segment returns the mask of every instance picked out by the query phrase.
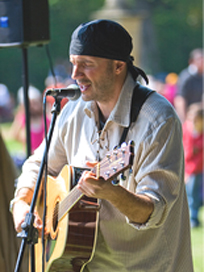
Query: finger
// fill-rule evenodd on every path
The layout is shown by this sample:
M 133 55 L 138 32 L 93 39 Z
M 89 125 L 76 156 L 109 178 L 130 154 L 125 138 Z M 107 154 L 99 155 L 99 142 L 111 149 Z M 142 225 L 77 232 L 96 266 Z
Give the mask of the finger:
M 82 191 L 82 193 L 86 195 L 87 197 L 91 197 L 92 195 L 91 189 L 87 187 L 87 186 L 82 183 L 83 184 L 78 184 L 78 189 Z
M 22 231 L 21 225 L 22 225 L 24 221 L 23 220 L 15 224 L 15 228 L 18 233 Z
M 42 221 L 38 214 L 37 213 L 37 212 L 34 213 L 35 215 L 34 223 L 37 229 L 42 229 Z
M 81 176 L 78 182 L 78 184 L 82 184 L 82 183 L 87 181 L 88 179 L 93 178 L 91 179 L 95 178 L 95 174 L 93 172 L 89 171 L 84 171 Z
M 92 168 L 98 164 L 98 162 L 97 161 L 93 162 L 87 161 L 86 164 L 87 166 Z

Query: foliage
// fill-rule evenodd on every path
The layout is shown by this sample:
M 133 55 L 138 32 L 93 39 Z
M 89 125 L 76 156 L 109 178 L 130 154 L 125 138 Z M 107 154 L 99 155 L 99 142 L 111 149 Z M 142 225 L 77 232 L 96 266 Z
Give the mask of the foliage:
M 158 48 L 160 53 L 161 65 L 163 70 L 169 72 L 173 71 L 178 73 L 187 65 L 188 59 L 189 54 L 191 50 L 198 47 L 202 47 L 202 2 L 199 0 L 192 1 L 188 0 L 181 0 L 179 1 L 175 0 L 152 0 L 152 2 L 163 2 L 163 5 L 159 5 L 153 8 L 153 20 L 156 30 L 157 34 Z

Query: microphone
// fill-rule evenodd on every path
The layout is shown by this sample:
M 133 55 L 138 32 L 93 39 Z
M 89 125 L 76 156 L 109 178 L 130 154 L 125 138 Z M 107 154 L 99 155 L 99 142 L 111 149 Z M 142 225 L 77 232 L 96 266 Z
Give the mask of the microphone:
M 75 84 L 71 84 L 66 88 L 55 88 L 49 89 L 46 91 L 46 95 L 53 96 L 55 98 L 61 99 L 66 98 L 70 100 L 76 100 L 80 97 L 81 93 L 79 86 Z

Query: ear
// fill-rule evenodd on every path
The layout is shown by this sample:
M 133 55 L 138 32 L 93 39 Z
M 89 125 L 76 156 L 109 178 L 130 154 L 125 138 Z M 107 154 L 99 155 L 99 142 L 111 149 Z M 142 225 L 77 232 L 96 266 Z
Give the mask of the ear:
M 127 64 L 125 62 L 121 61 L 115 61 L 115 71 L 116 75 L 118 75 L 125 69 Z

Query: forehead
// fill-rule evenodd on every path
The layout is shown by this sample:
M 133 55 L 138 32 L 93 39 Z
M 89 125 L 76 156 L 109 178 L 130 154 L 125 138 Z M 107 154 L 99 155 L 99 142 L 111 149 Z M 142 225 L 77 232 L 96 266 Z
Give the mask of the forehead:
M 98 57 L 91 56 L 81 55 L 70 55 L 70 62 L 74 63 L 87 62 L 103 62 L 107 61 L 107 59 Z

